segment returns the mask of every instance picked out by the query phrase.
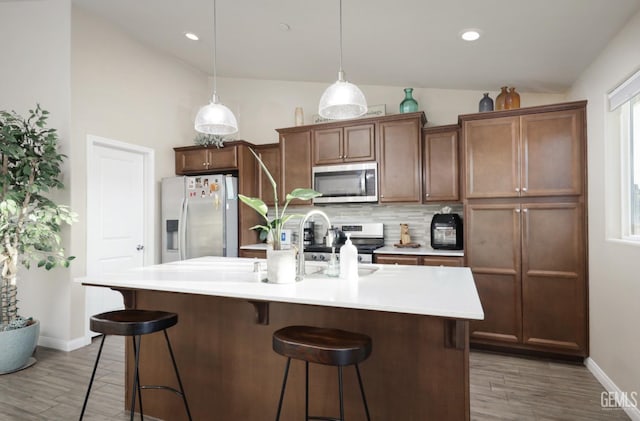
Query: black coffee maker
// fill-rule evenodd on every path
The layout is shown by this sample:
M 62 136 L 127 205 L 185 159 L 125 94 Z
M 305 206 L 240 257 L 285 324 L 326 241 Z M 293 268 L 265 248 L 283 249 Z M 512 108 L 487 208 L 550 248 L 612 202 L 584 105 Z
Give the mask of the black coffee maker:
M 303 246 L 307 246 L 315 244 L 315 231 L 314 222 L 312 221 L 306 221 L 304 225 L 303 232 Z

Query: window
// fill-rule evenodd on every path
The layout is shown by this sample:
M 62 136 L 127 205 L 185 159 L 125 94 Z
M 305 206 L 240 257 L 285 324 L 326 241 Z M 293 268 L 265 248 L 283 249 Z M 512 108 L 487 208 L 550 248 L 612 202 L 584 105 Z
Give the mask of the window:
M 610 111 L 615 119 L 618 126 L 616 132 L 619 139 L 620 155 L 620 193 L 621 215 L 620 237 L 627 240 L 640 241 L 640 71 L 639 71 L 609 94 Z

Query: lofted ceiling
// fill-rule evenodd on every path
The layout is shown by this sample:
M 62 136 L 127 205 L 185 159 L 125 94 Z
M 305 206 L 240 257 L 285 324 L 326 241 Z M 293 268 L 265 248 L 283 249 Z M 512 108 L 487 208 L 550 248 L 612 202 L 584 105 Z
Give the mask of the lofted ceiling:
M 640 7 L 639 0 L 343 0 L 343 66 L 348 80 L 360 85 L 406 86 L 428 88 L 495 90 L 504 85 L 516 86 L 520 91 L 558 93 L 566 90 Z M 217 0 L 217 69 L 219 77 L 226 77 L 331 83 L 336 80 L 339 64 L 339 45 L 338 0 Z M 213 68 L 213 0 L 72 0 L 74 4 L 104 18 L 142 42 L 210 74 Z M 458 36 L 465 28 L 478 28 L 482 35 L 477 42 L 464 42 Z M 188 41 L 183 34 L 189 31 L 198 34 L 201 41 Z M 291 27 L 288 31 L 282 30 L 282 23 Z

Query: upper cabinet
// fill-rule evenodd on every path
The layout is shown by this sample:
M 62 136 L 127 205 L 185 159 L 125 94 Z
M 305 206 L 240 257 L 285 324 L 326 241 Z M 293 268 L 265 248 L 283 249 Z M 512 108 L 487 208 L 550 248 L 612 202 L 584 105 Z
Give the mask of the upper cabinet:
M 236 170 L 238 166 L 237 146 L 234 145 L 221 148 L 217 148 L 209 146 L 195 146 L 174 148 L 175 154 L 175 171 L 176 175 L 189 175 L 209 173 L 219 170 Z
M 375 126 L 372 122 L 371 124 L 362 124 L 313 130 L 313 137 L 312 141 L 313 153 L 313 165 L 322 165 L 375 160 Z
M 423 112 L 395 115 L 380 121 L 378 125 L 378 151 L 379 173 L 379 203 L 399 202 L 412 203 L 422 203 L 422 161 L 422 141 L 421 137 L 423 124 L 427 121 Z
M 287 194 L 296 188 L 312 188 L 311 169 L 311 130 L 307 129 L 279 129 L 280 148 L 280 167 L 279 200 L 283 202 Z M 294 205 L 310 204 L 310 201 L 303 201 L 297 200 L 291 203 Z
M 464 186 L 466 198 L 528 197 L 582 195 L 584 132 L 585 120 L 584 107 L 571 103 L 552 106 L 528 108 L 517 115 L 518 109 L 507 112 L 468 115 L 460 117 L 464 144 L 466 173 Z
M 459 157 L 458 125 L 449 125 L 423 129 L 423 202 L 459 201 L 460 197 L 459 192 Z
M 279 187 L 281 171 L 280 170 L 281 165 L 280 158 L 280 147 L 278 143 L 262 145 L 255 148 L 255 151 L 272 176 L 275 182 Z M 256 167 L 258 182 L 258 196 L 268 205 L 275 205 L 273 188 L 268 177 L 258 162 L 256 160 Z

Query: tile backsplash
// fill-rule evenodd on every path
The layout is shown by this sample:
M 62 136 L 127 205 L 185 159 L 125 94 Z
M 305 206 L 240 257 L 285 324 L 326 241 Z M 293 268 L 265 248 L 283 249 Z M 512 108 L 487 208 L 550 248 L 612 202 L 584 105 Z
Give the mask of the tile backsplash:
M 343 205 L 324 205 L 315 207 L 327 213 L 333 225 L 341 225 L 347 223 L 364 223 L 379 222 L 384 224 L 384 231 L 385 245 L 392 245 L 400 241 L 400 223 L 408 223 L 412 242 L 418 243 L 423 246 L 430 245 L 430 226 L 433 215 L 440 212 L 443 207 L 449 206 L 452 213 L 457 213 L 462 217 L 463 208 L 461 204 L 406 205 L 364 204 L 347 204 Z M 322 218 L 314 217 L 316 242 L 321 242 L 326 232 L 326 227 L 320 224 L 324 222 Z M 287 212 L 303 214 L 314 208 L 314 207 L 288 207 Z M 286 223 L 285 228 L 292 229 L 296 234 L 299 228 L 300 219 L 296 218 Z

